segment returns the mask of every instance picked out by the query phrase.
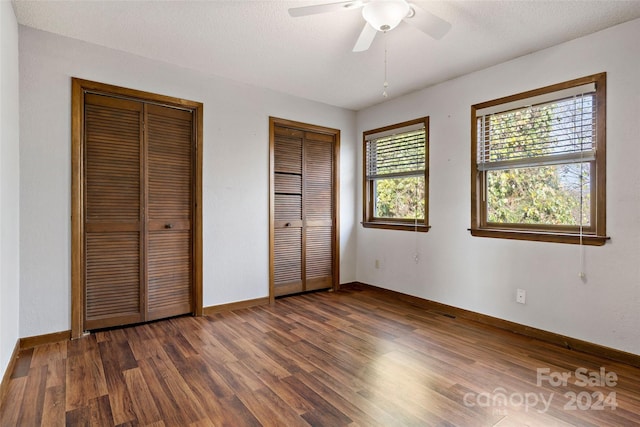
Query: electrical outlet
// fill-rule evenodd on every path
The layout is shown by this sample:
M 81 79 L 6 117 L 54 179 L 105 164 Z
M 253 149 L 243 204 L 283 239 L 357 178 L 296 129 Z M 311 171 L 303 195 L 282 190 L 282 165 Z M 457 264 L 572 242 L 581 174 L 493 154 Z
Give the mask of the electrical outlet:
M 380 268 L 380 262 L 377 258 L 374 263 L 375 268 L 378 269 Z
M 516 296 L 516 302 L 521 304 L 525 304 L 526 302 L 526 290 L 521 289 L 517 289 Z

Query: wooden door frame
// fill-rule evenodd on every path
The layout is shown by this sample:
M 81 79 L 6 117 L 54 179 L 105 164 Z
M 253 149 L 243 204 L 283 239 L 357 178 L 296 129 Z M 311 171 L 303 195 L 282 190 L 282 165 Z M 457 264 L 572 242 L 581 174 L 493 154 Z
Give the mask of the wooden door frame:
M 89 92 L 189 110 L 193 112 L 194 118 L 195 153 L 193 178 L 192 269 L 193 285 L 192 294 L 192 313 L 197 316 L 203 315 L 202 268 L 202 152 L 203 130 L 203 103 L 95 82 L 72 77 L 71 128 L 72 139 L 71 144 L 72 181 L 71 190 L 71 339 L 80 338 L 84 333 L 85 296 L 84 291 L 85 278 L 84 273 L 85 262 L 84 255 L 84 163 L 84 95 Z
M 274 265 L 274 241 L 275 229 L 274 204 L 275 200 L 274 158 L 275 136 L 275 126 L 281 126 L 293 128 L 304 131 L 316 132 L 333 136 L 335 141 L 333 149 L 333 185 L 334 189 L 333 194 L 333 215 L 334 219 L 333 228 L 332 279 L 333 283 L 332 290 L 338 290 L 340 286 L 340 248 L 339 243 L 340 239 L 339 200 L 339 169 L 340 161 L 339 157 L 340 151 L 340 130 L 321 126 L 294 121 L 270 116 L 269 119 L 269 301 L 271 305 L 275 302 Z

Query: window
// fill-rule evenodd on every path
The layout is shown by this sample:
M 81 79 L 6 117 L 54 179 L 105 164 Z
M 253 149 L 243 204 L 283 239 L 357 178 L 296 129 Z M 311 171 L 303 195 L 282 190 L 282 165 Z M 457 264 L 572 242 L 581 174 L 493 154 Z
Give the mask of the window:
M 368 131 L 363 133 L 364 147 L 363 227 L 423 231 L 428 231 L 428 117 Z
M 605 188 L 606 72 L 591 76 L 472 106 L 472 150 L 471 234 L 477 236 L 598 245 L 604 244 L 606 240 L 605 217 Z

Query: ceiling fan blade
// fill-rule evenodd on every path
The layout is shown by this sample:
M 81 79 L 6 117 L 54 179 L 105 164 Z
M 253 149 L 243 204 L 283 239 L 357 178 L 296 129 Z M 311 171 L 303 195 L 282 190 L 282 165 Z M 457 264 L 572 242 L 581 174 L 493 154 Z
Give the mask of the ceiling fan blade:
M 291 17 L 298 17 L 319 14 L 344 10 L 349 10 L 360 7 L 364 4 L 364 0 L 354 0 L 352 1 L 346 1 L 334 3 L 322 4 L 298 7 L 287 9 Z
M 411 10 L 410 14 L 404 19 L 404 21 L 436 39 L 440 39 L 451 29 L 451 24 L 430 12 L 425 10 L 414 4 L 410 4 Z
M 378 31 L 374 28 L 368 23 L 365 23 L 365 25 L 355 45 L 354 44 L 353 52 L 360 52 L 368 50 L 372 43 Z

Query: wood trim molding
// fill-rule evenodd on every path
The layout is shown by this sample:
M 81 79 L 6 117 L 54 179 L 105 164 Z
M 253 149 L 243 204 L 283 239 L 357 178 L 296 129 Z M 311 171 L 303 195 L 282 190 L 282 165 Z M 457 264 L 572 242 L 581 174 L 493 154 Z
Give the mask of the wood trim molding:
M 2 402 L 8 390 L 9 383 L 18 359 L 19 352 L 28 349 L 41 345 L 70 340 L 71 336 L 71 331 L 69 330 L 35 336 L 20 338 L 17 341 L 3 376 L 2 381 L 0 384 L 0 402 Z
M 388 297 L 447 316 L 473 321 L 536 339 L 565 348 L 583 353 L 605 358 L 636 367 L 640 367 L 640 355 L 634 354 L 578 339 L 547 331 L 498 318 L 410 295 L 359 282 L 353 282 L 341 285 L 341 289 L 352 289 L 365 288 L 383 293 Z
M 271 304 L 269 296 L 260 298 L 229 303 L 212 306 L 204 307 L 203 312 L 204 315 L 210 315 L 223 312 L 253 307 L 267 305 Z
M 46 344 L 56 343 L 57 342 L 71 340 L 71 331 L 69 330 L 63 331 L 57 332 L 34 336 L 22 338 L 20 338 L 19 343 L 20 350 L 23 350 Z
M 275 292 L 274 283 L 275 277 L 274 254 L 275 248 L 274 237 L 275 233 L 274 229 L 275 213 L 275 181 L 273 177 L 275 164 L 275 157 L 274 153 L 275 147 L 275 128 L 276 122 L 271 116 L 269 119 L 269 171 L 269 227 L 269 303 L 271 304 L 275 303 Z
M 193 110 L 194 114 L 194 123 L 196 127 L 195 134 L 196 138 L 195 145 L 194 186 L 194 198 L 193 245 L 193 287 L 193 296 L 194 314 L 197 316 L 203 316 L 203 221 L 202 217 L 203 171 L 203 111 L 204 107 L 202 103 L 197 103 Z
M 83 81 L 72 77 L 72 99 L 71 103 L 72 113 L 71 134 L 72 138 L 71 151 L 72 174 L 71 181 L 71 289 L 71 329 L 73 337 L 78 337 L 82 335 L 84 322 L 84 278 L 83 263 L 84 243 L 83 239 L 84 233 L 84 203 L 83 196 L 84 192 L 82 168 L 83 159 L 82 148 L 82 143 L 84 132 L 83 123 L 84 102 L 83 89 Z
M 360 224 L 365 228 L 370 228 L 385 229 L 400 230 L 416 232 L 428 232 L 431 227 L 424 224 L 416 224 L 418 225 L 408 223 L 404 224 L 398 222 L 394 223 L 379 221 L 364 222 L 364 221 Z
M 333 242 L 333 284 L 332 291 L 338 290 L 340 285 L 340 209 L 340 156 L 341 132 L 339 129 L 335 129 L 334 153 L 333 164 L 334 169 L 333 184 L 334 187 L 333 196 L 334 219 L 333 228 L 334 237 Z
M 523 231 L 503 229 L 495 229 L 485 228 L 483 229 L 470 229 L 471 235 L 478 237 L 487 237 L 520 240 L 561 243 L 582 245 L 601 246 L 605 244 L 611 238 L 606 236 L 584 235 L 567 234 L 548 232 L 543 232 Z
M 5 371 L 3 375 L 2 380 L 0 384 L 0 403 L 4 401 L 5 396 L 8 390 L 9 386 L 10 379 L 17 361 L 18 353 L 20 349 L 20 340 L 17 340 Z

